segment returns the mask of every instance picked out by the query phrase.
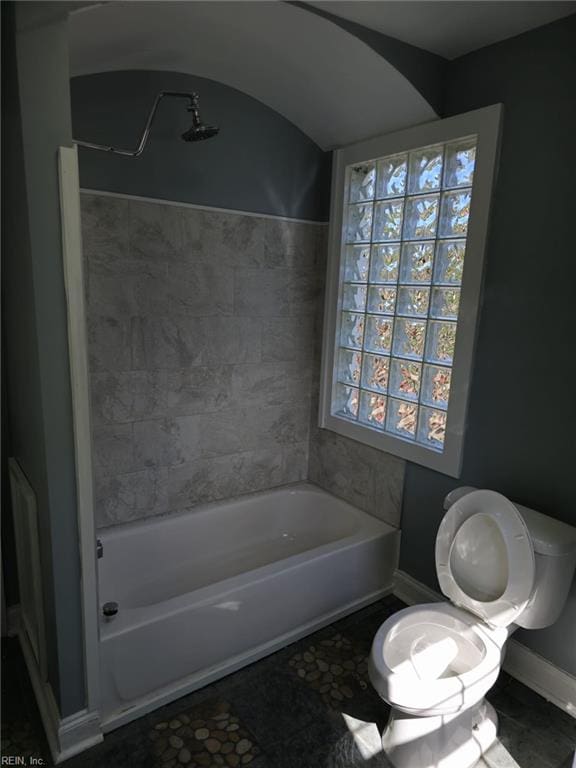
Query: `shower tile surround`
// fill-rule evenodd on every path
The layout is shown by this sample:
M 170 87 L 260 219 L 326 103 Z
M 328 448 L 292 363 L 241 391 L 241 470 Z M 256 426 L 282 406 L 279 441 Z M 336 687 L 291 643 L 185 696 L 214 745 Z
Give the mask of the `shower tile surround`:
M 202 209 L 188 206 L 82 192 L 81 203 L 91 386 L 96 522 L 98 528 L 191 508 L 195 505 L 309 479 L 338 496 L 396 526 L 399 521 L 404 462 L 316 427 L 323 283 L 325 270 L 326 229 L 324 225 Z
M 312 334 L 318 290 L 318 270 L 323 226 L 209 211 L 183 206 L 82 193 L 82 215 L 86 278 L 97 520 L 98 527 L 181 510 L 201 503 L 305 479 L 307 472 L 312 363 Z

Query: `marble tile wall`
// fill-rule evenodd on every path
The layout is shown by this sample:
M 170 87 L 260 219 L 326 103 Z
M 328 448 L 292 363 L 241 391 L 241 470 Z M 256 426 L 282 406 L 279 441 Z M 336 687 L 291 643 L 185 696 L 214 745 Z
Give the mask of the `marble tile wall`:
M 205 502 L 307 479 L 315 320 L 318 306 L 325 226 L 209 211 L 180 206 L 82 193 L 82 217 L 87 299 L 97 527 L 104 527 L 141 518 L 178 511 Z
M 313 410 L 310 436 L 309 475 L 311 481 L 340 498 L 396 527 L 400 526 L 401 507 L 405 464 L 404 460 L 349 439 L 330 431 L 318 428 L 315 407 Z
M 314 342 L 314 360 L 313 373 L 308 478 L 314 483 L 340 498 L 396 527 L 400 526 L 401 511 L 405 466 L 405 461 L 394 456 L 327 430 L 318 428 L 320 376 L 323 318 L 323 290 L 316 307 Z M 325 267 L 321 267 L 321 273 L 325 275 Z
M 399 525 L 404 469 L 404 461 L 317 427 L 322 311 L 327 236 L 324 226 L 82 193 L 82 214 L 88 317 L 97 527 L 102 527 L 186 509 L 197 504 L 308 479 L 362 509 L 394 525 Z

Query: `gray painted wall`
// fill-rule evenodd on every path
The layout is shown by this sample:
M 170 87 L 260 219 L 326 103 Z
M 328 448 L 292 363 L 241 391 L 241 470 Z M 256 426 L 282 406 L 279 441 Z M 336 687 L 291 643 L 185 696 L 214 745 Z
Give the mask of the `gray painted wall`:
M 320 255 L 323 251 L 325 226 L 118 198 L 82 194 L 83 238 L 87 279 L 89 341 L 96 490 L 96 524 L 101 527 L 183 510 L 199 503 L 236 496 L 307 478 L 309 422 L 313 353 L 313 326 L 318 296 Z
M 574 44 L 576 37 L 576 15 L 466 56 L 451 63 L 446 87 L 446 116 L 499 102 L 505 105 L 500 167 L 488 244 L 484 297 L 473 377 L 462 474 L 459 482 L 410 463 L 407 468 L 403 506 L 401 568 L 435 589 L 434 540 L 442 514 L 442 500 L 447 491 L 462 483 L 495 489 L 519 502 L 576 526 L 576 492 L 574 482 L 575 430 L 573 384 L 575 371 L 572 336 L 576 271 L 574 256 L 574 148 L 576 60 Z M 562 668 L 576 675 L 576 585 L 562 617 L 556 625 L 546 630 L 518 632 L 515 637 Z
M 28 228 L 16 62 L 14 7 L 10 2 L 1 5 L 2 17 L 2 113 L 3 119 L 1 139 L 2 191 L 1 195 L 2 215 L 1 241 L 2 253 L 1 267 L 2 309 L 2 539 L 2 559 L 4 586 L 7 605 L 17 605 L 19 596 L 12 515 L 9 511 L 11 506 L 8 459 L 14 445 L 20 443 L 20 462 L 28 467 L 27 474 L 37 488 L 45 487 L 45 478 L 42 443 L 32 440 L 41 423 L 41 413 L 35 315 L 26 309 L 33 306 L 30 246 Z M 10 430 L 9 391 L 12 405 L 21 397 L 21 403 L 17 410 L 22 414 Z M 51 592 L 47 583 L 45 599 L 51 599 Z M 18 339 L 16 343 L 8 344 L 8 338 Z M 50 563 L 50 558 L 43 555 L 43 560 Z M 20 386 L 11 386 L 14 379 Z M 14 287 L 7 291 L 8 284 Z
M 84 707 L 84 676 L 81 634 L 80 578 L 70 384 L 68 358 L 66 310 L 62 269 L 57 161 L 57 146 L 71 141 L 67 38 L 66 21 L 56 20 L 44 25 L 31 25 L 22 31 L 34 9 L 34 3 L 16 5 L 16 22 L 21 28 L 16 34 L 13 18 L 8 21 L 9 54 L 7 108 L 4 114 L 7 132 L 5 179 L 3 249 L 5 276 L 9 289 L 5 294 L 6 353 L 10 436 L 9 452 L 18 459 L 36 494 L 38 502 L 44 594 L 47 610 L 48 676 L 63 717 Z
M 171 72 L 125 71 L 75 77 L 71 82 L 74 137 L 80 139 L 131 148 L 137 145 L 148 112 L 159 90 L 199 91 L 202 119 L 221 128 L 219 135 L 208 141 L 190 144 L 180 140 L 180 134 L 190 126 L 190 117 L 182 100 L 163 99 L 153 125 L 149 145 L 138 160 L 80 148 L 80 181 L 84 188 L 179 201 L 223 208 L 314 220 L 326 220 L 328 216 L 331 154 L 324 152 L 294 125 L 270 108 L 235 89 L 209 79 Z

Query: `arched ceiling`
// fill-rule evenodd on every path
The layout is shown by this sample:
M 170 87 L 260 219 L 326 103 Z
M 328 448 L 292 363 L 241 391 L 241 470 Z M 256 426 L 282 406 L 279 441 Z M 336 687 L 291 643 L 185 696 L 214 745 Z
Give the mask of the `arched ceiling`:
M 391 0 L 317 0 L 310 5 L 366 27 L 449 59 L 453 59 L 474 50 L 522 33 L 576 12 L 576 3 L 572 0 L 501 0 L 489 2 L 485 0 L 413 0 L 406 2 Z
M 73 76 L 115 70 L 140 69 L 177 71 L 217 80 L 256 98 L 286 117 L 325 150 L 434 119 L 435 112 L 414 86 L 382 57 L 358 39 L 330 21 L 297 7 L 282 2 L 118 2 L 90 7 L 70 15 L 70 42 L 71 72 Z

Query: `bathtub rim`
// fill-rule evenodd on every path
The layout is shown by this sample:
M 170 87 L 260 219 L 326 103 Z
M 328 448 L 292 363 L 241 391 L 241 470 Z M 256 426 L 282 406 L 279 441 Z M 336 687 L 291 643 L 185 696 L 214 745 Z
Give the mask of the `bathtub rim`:
M 172 512 L 150 515 L 146 517 L 115 524 L 96 529 L 97 537 L 105 544 L 106 540 L 112 537 L 120 537 L 132 532 L 137 528 L 141 530 L 171 521 L 176 521 L 188 516 L 206 513 L 217 508 L 232 506 L 236 503 L 265 497 L 281 492 L 297 493 L 305 491 L 332 498 L 356 515 L 359 513 L 361 517 L 366 516 L 372 521 L 384 524 L 395 530 L 400 530 L 400 527 L 382 520 L 376 516 L 359 508 L 309 480 L 303 480 L 221 499 L 202 503 Z
M 248 584 L 264 582 L 280 570 L 285 571 L 297 570 L 309 559 L 310 553 L 314 552 L 315 559 L 322 560 L 337 552 L 342 552 L 373 540 L 384 534 L 397 533 L 400 537 L 400 530 L 385 524 L 390 530 L 376 531 L 364 536 L 361 530 L 354 535 L 305 550 L 294 555 L 240 573 L 202 587 L 144 607 L 124 608 L 119 604 L 120 615 L 108 622 L 101 620 L 101 640 L 111 638 L 131 631 L 152 622 L 184 612 L 193 606 L 198 607 L 211 603 L 216 594 L 225 601 L 227 595 L 233 593 L 240 587 Z M 130 619 L 129 623 L 117 621 L 124 616 Z M 196 595 L 195 599 L 191 601 L 191 595 Z
M 122 600 L 118 599 L 120 613 L 110 621 L 100 620 L 100 641 L 132 631 L 151 622 L 186 611 L 192 606 L 200 606 L 210 603 L 216 595 L 223 599 L 241 586 L 266 580 L 279 570 L 294 570 L 300 567 L 309 559 L 313 551 L 315 558 L 322 559 L 337 551 L 344 551 L 387 534 L 400 533 L 399 529 L 355 507 L 313 484 L 303 482 L 252 494 L 247 494 L 241 499 L 261 498 L 290 488 L 292 493 L 307 492 L 311 490 L 318 495 L 333 498 L 342 503 L 358 522 L 359 526 L 353 533 L 301 551 L 280 559 L 238 573 L 203 586 L 145 606 L 122 607 Z M 124 536 L 134 532 L 135 525 L 141 526 L 140 530 L 157 526 L 164 520 L 163 516 L 133 524 L 122 524 Z M 218 502 L 202 505 L 205 514 L 217 507 L 223 506 Z M 197 506 L 192 509 L 178 514 L 179 519 L 197 514 Z M 100 596 L 100 601 L 114 599 L 119 595 Z M 236 499 L 227 500 L 227 505 L 232 506 Z M 117 526 L 113 526 L 110 535 L 115 535 Z M 177 515 L 170 515 L 171 520 Z

